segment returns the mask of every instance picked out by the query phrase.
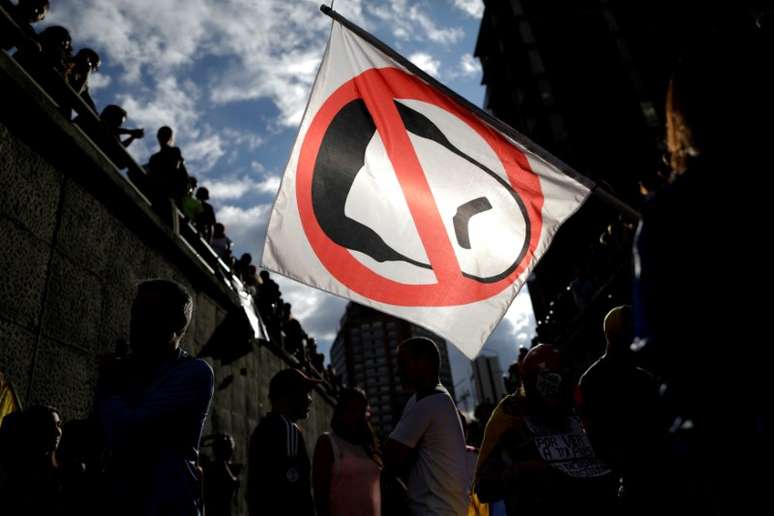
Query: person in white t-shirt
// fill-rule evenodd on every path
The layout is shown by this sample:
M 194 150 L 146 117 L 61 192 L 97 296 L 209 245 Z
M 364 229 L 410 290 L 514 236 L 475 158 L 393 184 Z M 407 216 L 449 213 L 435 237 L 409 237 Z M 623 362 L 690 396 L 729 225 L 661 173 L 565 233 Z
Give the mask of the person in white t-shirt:
M 454 401 L 439 380 L 440 356 L 437 345 L 428 338 L 411 338 L 400 345 L 398 355 L 398 367 L 403 389 L 415 392 L 407 403 L 400 421 L 386 442 L 383 455 L 386 469 L 407 478 L 406 482 L 411 512 L 413 516 L 463 516 L 467 514 L 468 500 L 465 442 L 463 430 Z

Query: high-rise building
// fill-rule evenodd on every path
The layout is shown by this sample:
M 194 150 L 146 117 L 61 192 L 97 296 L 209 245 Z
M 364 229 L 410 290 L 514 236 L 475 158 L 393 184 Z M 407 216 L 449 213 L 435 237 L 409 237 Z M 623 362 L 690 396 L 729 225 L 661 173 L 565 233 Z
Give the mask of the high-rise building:
M 355 303 L 349 302 L 340 321 L 340 328 L 331 349 L 331 362 L 344 385 L 362 387 L 367 393 L 372 414 L 371 422 L 377 432 L 385 436 L 392 430 L 399 419 L 409 395 L 401 389 L 397 368 L 397 350 L 399 343 L 411 337 L 422 336 L 428 337 L 438 344 L 441 356 L 440 380 L 454 398 L 454 388 L 446 341 L 431 332 L 404 320 Z
M 505 385 L 503 375 L 498 357 L 494 356 L 480 356 L 472 361 L 473 381 L 476 391 L 479 404 L 484 402 L 496 404 L 506 395 Z

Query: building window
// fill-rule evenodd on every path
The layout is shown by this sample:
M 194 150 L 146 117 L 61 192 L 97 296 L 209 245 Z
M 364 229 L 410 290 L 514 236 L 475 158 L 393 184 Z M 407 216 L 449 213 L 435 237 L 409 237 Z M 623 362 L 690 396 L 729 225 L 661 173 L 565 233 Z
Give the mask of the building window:
M 528 52 L 528 57 L 530 65 L 531 72 L 535 75 L 537 75 L 545 73 L 545 68 L 540 53 L 535 49 L 533 49 Z
M 566 141 L 567 137 L 566 129 L 563 118 L 559 115 L 553 112 L 550 116 L 551 131 L 552 129 L 553 136 L 556 141 Z
M 535 43 L 534 35 L 533 35 L 531 26 L 530 26 L 529 22 L 525 21 L 520 21 L 519 24 L 519 32 L 521 36 L 522 42 L 528 45 L 531 45 Z

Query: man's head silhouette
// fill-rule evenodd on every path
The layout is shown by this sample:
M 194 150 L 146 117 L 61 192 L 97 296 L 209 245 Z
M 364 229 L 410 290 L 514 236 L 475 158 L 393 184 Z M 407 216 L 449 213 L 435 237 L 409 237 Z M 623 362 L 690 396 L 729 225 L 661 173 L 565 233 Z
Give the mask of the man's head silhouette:
M 175 281 L 160 279 L 153 279 L 142 282 L 139 286 L 131 311 L 130 334 L 130 344 L 133 354 L 141 359 L 153 362 L 168 356 L 177 349 L 191 319 L 193 307 L 193 299 L 186 289 Z
M 119 129 L 125 123 L 127 115 L 126 111 L 119 106 L 111 104 L 105 107 L 102 111 L 100 115 L 101 120 L 109 127 L 112 129 Z
M 17 8 L 23 19 L 24 19 L 29 23 L 36 23 L 44 20 L 49 10 L 49 0 L 19 0 Z
M 167 126 L 163 126 L 157 130 L 157 139 L 161 148 L 174 145 L 174 135 L 173 130 Z

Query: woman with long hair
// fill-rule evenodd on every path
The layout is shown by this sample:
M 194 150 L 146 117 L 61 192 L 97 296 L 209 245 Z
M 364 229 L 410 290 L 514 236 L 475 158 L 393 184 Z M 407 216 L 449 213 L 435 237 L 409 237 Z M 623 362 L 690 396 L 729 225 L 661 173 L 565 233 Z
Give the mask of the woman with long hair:
M 313 481 L 315 502 L 318 516 L 381 516 L 380 476 L 382 464 L 377 441 L 367 420 L 368 402 L 366 395 L 362 390 L 355 388 L 346 388 L 341 391 L 331 422 L 331 431 L 320 436 L 316 444 L 313 461 Z
M 766 301 L 770 296 L 771 261 L 766 242 L 771 231 L 769 183 L 772 175 L 771 145 L 774 138 L 774 76 L 771 65 L 774 46 L 771 33 L 750 26 L 732 27 L 699 39 L 685 52 L 672 77 L 666 99 L 666 139 L 672 175 L 669 185 L 650 198 L 643 208 L 635 249 L 636 288 L 634 298 L 639 355 L 662 382 L 669 420 L 669 463 L 663 468 L 664 502 L 674 513 L 731 514 L 750 513 L 768 502 L 768 477 L 760 474 L 771 461 L 770 345 L 770 310 Z

